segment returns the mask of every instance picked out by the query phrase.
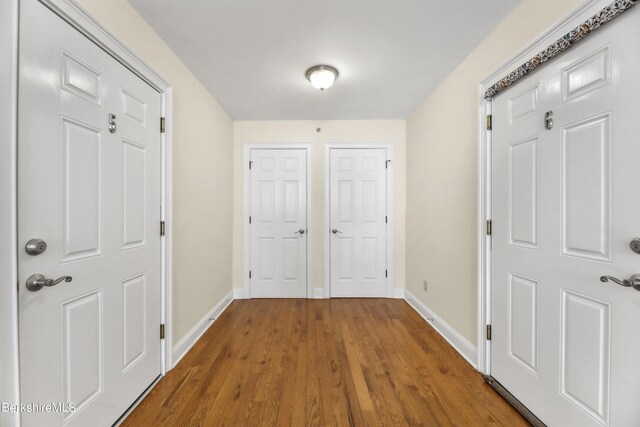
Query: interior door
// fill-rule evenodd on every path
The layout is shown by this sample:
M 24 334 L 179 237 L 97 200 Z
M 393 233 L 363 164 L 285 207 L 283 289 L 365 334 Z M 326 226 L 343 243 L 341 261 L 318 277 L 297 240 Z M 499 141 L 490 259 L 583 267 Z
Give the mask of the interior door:
M 386 225 L 387 221 L 386 200 L 386 168 L 387 162 L 385 149 L 331 149 L 330 162 L 330 243 L 331 297 L 388 297 L 387 266 L 387 242 Z
M 251 240 L 250 271 L 250 286 L 251 298 L 307 298 L 307 158 L 305 149 L 251 149 L 250 226 Z
M 640 235 L 640 187 L 636 168 L 640 154 L 640 122 L 637 115 L 640 96 L 638 44 L 629 40 L 640 40 L 640 10 L 633 10 L 601 29 L 558 58 L 496 98 L 493 107 L 492 177 L 493 255 L 492 278 L 492 375 L 548 426 L 605 426 L 628 427 L 640 425 L 640 408 L 635 399 L 640 395 L 640 337 L 637 326 L 640 321 L 640 287 L 620 286 L 604 275 L 626 280 L 640 271 L 640 255 L 630 250 L 630 242 Z
M 36 0 L 26 0 L 21 3 L 20 39 L 18 220 L 19 258 L 19 313 L 21 398 L 24 403 L 38 402 L 59 405 L 56 412 L 27 412 L 22 414 L 23 426 L 111 426 L 160 373 L 160 177 L 160 95 L 150 87 Z

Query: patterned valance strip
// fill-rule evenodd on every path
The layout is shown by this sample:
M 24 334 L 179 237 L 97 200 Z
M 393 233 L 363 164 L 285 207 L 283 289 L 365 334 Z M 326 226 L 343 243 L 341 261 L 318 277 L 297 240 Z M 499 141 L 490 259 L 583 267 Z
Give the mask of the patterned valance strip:
M 604 24 L 612 20 L 636 4 L 639 0 L 617 0 L 612 3 L 562 37 L 545 49 L 527 61 L 515 70 L 500 80 L 486 91 L 484 99 L 489 101 L 502 91 L 518 81 L 537 68 L 541 65 L 563 52 L 595 30 Z

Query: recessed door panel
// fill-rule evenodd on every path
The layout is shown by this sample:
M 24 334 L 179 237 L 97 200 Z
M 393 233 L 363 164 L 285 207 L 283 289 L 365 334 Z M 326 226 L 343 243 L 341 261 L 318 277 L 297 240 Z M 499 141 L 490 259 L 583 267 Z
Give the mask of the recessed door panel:
M 299 214 L 298 210 L 300 205 L 299 200 L 300 191 L 299 188 L 299 181 L 291 181 L 289 182 L 284 182 L 285 206 L 285 222 L 290 223 L 296 223 L 299 218 Z
M 349 237 L 339 237 L 339 257 L 332 262 L 338 263 L 338 278 L 341 280 L 351 280 L 355 278 L 353 272 L 354 266 L 353 264 L 354 260 L 354 239 Z
M 146 279 L 144 274 L 140 274 L 122 282 L 123 308 L 123 361 L 122 366 L 124 371 L 128 370 L 139 360 L 144 356 L 146 344 Z
M 611 210 L 610 201 L 611 176 L 610 167 L 610 125 L 611 117 L 608 113 L 565 127 L 564 132 L 563 149 L 564 147 L 563 166 L 564 183 L 563 194 L 563 254 L 605 261 L 610 260 L 610 214 Z
M 94 103 L 99 106 L 102 105 L 102 89 L 101 74 L 90 66 L 66 52 L 62 51 L 62 57 L 61 61 L 62 65 L 61 78 L 62 76 L 61 88 L 81 98 Z
M 377 185 L 379 184 L 377 180 L 364 180 L 362 183 L 362 221 L 371 223 L 376 221 L 376 216 L 378 212 L 376 208 L 378 202 L 377 198 L 379 194 L 377 190 Z
M 63 353 L 63 380 L 64 400 L 66 404 L 73 403 L 77 405 L 77 410 L 81 411 L 95 398 L 103 392 L 104 382 L 103 316 L 102 311 L 102 293 L 99 291 L 62 303 Z
M 101 131 L 89 125 L 66 118 L 62 118 L 62 162 L 61 169 L 63 173 L 61 190 L 63 218 L 62 224 L 63 232 L 63 261 L 71 261 L 95 256 L 100 254 L 102 250 L 102 170 L 103 158 L 102 154 Z
M 362 270 L 361 274 L 363 279 L 377 279 L 376 274 L 377 270 L 376 266 L 377 260 L 377 249 L 378 237 L 363 237 L 362 242 Z
M 258 191 L 260 201 L 258 218 L 261 223 L 274 223 L 275 207 L 275 182 L 270 180 L 268 181 L 260 181 Z
M 145 149 L 129 141 L 122 140 L 123 154 L 123 169 L 124 173 L 123 180 L 123 223 L 124 227 L 123 232 L 123 248 L 129 248 L 144 245 L 145 241 L 145 176 L 146 174 Z
M 262 237 L 258 239 L 258 250 L 256 253 L 256 258 L 260 260 L 259 269 L 259 278 L 262 280 L 275 280 L 276 254 L 277 256 L 276 247 L 276 239 L 273 237 Z
M 146 124 L 147 106 L 145 102 L 138 98 L 133 94 L 125 90 L 122 90 L 122 97 L 123 109 L 125 117 L 134 123 L 145 128 Z
M 598 50 L 579 60 L 562 71 L 562 85 L 563 102 L 567 102 L 591 92 L 595 91 L 601 87 L 611 82 L 611 62 L 610 45 Z
M 538 111 L 539 99 L 539 86 L 537 85 L 529 89 L 509 100 L 509 120 L 511 125 L 516 123 L 531 116 Z
M 354 198 L 354 182 L 350 180 L 346 181 L 342 181 L 338 182 L 338 216 L 337 221 L 341 223 L 349 222 L 353 222 Z
M 538 138 L 527 139 L 510 145 L 510 238 L 511 244 L 536 249 L 538 245 L 538 166 Z
M 524 367 L 534 373 L 537 373 L 538 366 L 537 362 L 538 356 L 538 304 L 539 284 L 537 281 L 513 274 L 510 275 L 509 304 L 509 354 Z
M 610 311 L 609 304 L 588 297 L 563 290 L 562 294 L 561 375 L 561 393 L 576 405 L 593 416 L 605 425 L 608 417 L 609 381 L 610 363 Z
M 299 266 L 300 262 L 298 249 L 299 245 L 299 241 L 298 237 L 293 236 L 291 237 L 286 237 L 282 240 L 283 246 L 284 272 L 283 276 L 285 280 L 299 280 L 298 274 L 300 269 Z

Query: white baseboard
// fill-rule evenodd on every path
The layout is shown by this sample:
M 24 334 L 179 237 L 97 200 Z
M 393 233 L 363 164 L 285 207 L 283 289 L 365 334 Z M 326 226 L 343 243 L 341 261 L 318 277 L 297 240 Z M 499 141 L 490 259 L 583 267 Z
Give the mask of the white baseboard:
M 473 345 L 423 303 L 407 290 L 405 288 L 404 293 L 404 299 L 460 354 L 467 362 L 477 369 L 476 363 L 477 359 L 477 348 Z
M 405 295 L 405 289 L 403 288 L 395 288 L 393 298 L 398 299 L 404 299 Z
M 201 337 L 213 323 L 224 311 L 231 303 L 234 299 L 235 290 L 228 294 L 220 301 L 194 326 L 172 349 L 172 358 L 173 364 L 172 368 L 176 366 L 178 363 Z
M 246 299 L 248 298 L 245 294 L 243 289 L 233 289 L 233 298 L 236 299 Z
M 324 299 L 325 297 L 323 288 L 314 288 L 313 290 L 313 294 L 312 298 L 315 299 Z

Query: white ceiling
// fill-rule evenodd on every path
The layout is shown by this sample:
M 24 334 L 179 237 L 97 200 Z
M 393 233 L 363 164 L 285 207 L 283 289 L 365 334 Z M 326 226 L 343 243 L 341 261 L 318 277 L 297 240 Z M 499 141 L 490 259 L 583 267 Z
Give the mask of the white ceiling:
M 235 120 L 354 119 L 405 119 L 521 0 L 189 0 L 129 0 L 230 114 Z M 334 86 L 322 93 L 311 86 L 304 76 L 306 69 L 317 64 L 327 64 L 337 68 L 341 74 Z

